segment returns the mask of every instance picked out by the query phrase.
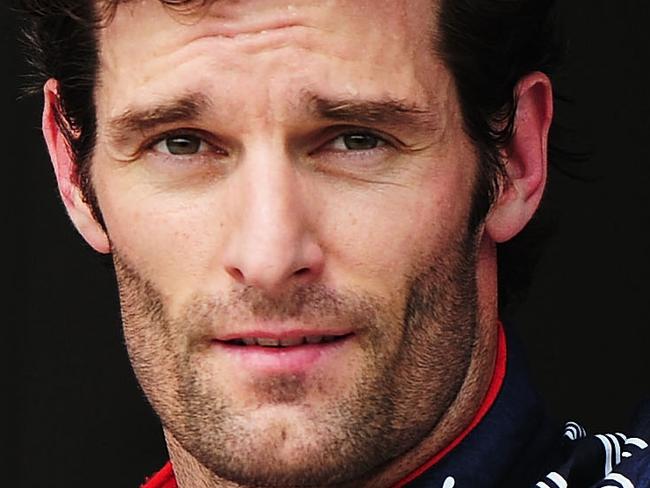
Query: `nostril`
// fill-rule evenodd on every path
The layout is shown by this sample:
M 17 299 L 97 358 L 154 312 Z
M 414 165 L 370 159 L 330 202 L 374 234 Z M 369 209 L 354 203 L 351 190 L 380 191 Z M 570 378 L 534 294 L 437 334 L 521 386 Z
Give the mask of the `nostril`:
M 239 282 L 243 282 L 245 278 L 244 275 L 240 269 L 236 267 L 228 267 L 227 270 L 228 274 L 234 279 Z
M 309 274 L 310 270 L 308 267 L 303 267 L 294 272 L 296 276 L 303 276 L 307 274 Z

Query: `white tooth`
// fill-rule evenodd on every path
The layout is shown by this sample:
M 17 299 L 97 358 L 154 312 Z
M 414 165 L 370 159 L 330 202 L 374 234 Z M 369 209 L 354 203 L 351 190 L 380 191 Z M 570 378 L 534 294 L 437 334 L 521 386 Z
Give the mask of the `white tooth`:
M 263 346 L 270 347 L 279 345 L 279 340 L 270 338 L 256 338 L 256 341 L 258 345 Z
M 309 344 L 317 344 L 321 342 L 323 338 L 323 336 L 310 336 L 306 337 L 306 342 Z
M 255 338 L 243 338 L 242 341 L 243 341 L 245 345 L 250 346 L 257 344 Z
M 296 346 L 302 344 L 304 339 L 303 337 L 296 337 L 298 338 L 281 339 L 280 341 L 280 345 L 283 346 Z

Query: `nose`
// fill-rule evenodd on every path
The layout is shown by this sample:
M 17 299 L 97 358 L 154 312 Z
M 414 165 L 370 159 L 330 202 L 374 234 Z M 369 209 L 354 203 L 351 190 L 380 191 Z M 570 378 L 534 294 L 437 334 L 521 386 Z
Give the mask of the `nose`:
M 241 165 L 231 202 L 236 208 L 232 214 L 235 220 L 223 258 L 224 270 L 238 283 L 255 287 L 271 294 L 279 293 L 289 285 L 313 283 L 321 275 L 324 263 L 324 253 L 318 242 L 308 194 L 298 171 L 286 157 L 269 158 L 268 153 L 252 156 Z

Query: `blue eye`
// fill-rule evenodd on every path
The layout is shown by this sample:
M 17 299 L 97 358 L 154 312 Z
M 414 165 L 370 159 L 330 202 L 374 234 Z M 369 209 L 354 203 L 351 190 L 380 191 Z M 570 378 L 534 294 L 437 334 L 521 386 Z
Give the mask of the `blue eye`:
M 387 143 L 381 138 L 369 133 L 348 133 L 340 136 L 333 140 L 331 144 L 332 148 L 339 151 L 358 151 L 371 150 L 385 145 Z
M 189 135 L 178 135 L 166 137 L 155 144 L 154 149 L 163 153 L 178 156 L 184 156 L 197 154 L 205 150 L 205 142 L 199 137 L 187 134 Z

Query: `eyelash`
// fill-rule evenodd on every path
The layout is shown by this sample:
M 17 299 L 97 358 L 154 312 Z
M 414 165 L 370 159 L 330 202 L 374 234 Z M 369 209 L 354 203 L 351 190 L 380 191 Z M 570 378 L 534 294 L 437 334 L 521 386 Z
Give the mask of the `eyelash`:
M 340 149 L 338 150 L 334 150 L 334 152 L 345 153 L 359 153 L 377 150 L 393 145 L 389 138 L 370 130 L 356 129 L 349 129 L 335 135 L 334 137 L 329 138 L 327 142 L 320 147 L 333 146 L 338 139 L 344 141 L 344 138 L 355 136 L 373 139 L 377 141 L 377 146 L 365 149 L 352 149 L 348 148 L 347 150 Z M 343 143 L 347 145 L 345 141 Z
M 167 158 L 195 158 L 205 156 L 205 152 L 212 152 L 221 155 L 226 155 L 228 152 L 212 143 L 205 133 L 190 129 L 179 129 L 158 135 L 144 145 L 144 152 L 155 152 Z M 330 152 L 338 155 L 338 157 L 360 157 L 365 154 L 371 153 L 377 151 L 385 151 L 393 147 L 399 146 L 401 143 L 383 134 L 373 130 L 363 128 L 349 127 L 335 127 L 328 131 L 331 134 L 326 134 L 326 141 L 318 146 L 318 147 L 312 154 L 324 149 L 335 144 L 336 141 L 350 136 L 358 136 L 375 139 L 377 142 L 377 146 L 365 149 L 331 149 Z M 158 145 L 174 138 L 180 138 L 197 139 L 201 146 L 199 152 L 182 155 L 166 153 L 156 149 Z M 207 147 L 207 151 L 202 149 L 204 143 Z
M 183 155 L 179 155 L 164 153 L 160 151 L 156 151 L 156 146 L 174 138 L 183 139 L 181 138 L 197 139 L 201 145 L 205 144 L 209 150 L 223 154 L 226 152 L 219 148 L 209 141 L 209 138 L 203 133 L 188 129 L 180 129 L 160 134 L 158 135 L 144 145 L 144 150 L 151 152 L 157 152 L 168 157 L 183 157 Z M 187 157 L 194 157 L 204 152 L 202 151 L 198 153 L 185 155 Z

